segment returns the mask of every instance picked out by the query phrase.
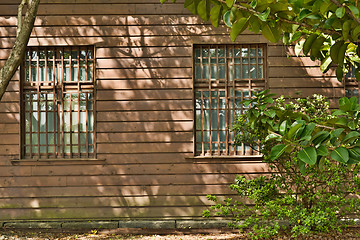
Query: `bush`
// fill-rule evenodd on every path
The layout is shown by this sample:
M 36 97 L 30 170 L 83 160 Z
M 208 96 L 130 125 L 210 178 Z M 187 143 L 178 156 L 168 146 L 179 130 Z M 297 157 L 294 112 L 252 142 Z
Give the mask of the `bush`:
M 278 234 L 282 225 L 287 227 L 292 233 L 294 237 L 312 232 L 327 232 L 331 230 L 336 230 L 340 231 L 359 213 L 360 201 L 358 197 L 360 186 L 359 170 L 360 154 L 360 135 L 359 131 L 360 108 L 356 98 L 342 98 L 339 102 L 339 109 L 330 113 L 328 103 L 324 97 L 317 95 L 303 99 L 297 99 L 288 103 L 281 97 L 273 101 L 272 96 L 267 90 L 255 95 L 254 99 L 244 101 L 243 104 L 253 106 L 245 114 L 238 116 L 233 129 L 236 135 L 236 144 L 245 143 L 256 149 L 260 150 L 273 173 L 268 176 L 262 176 L 251 180 L 239 175 L 230 187 L 242 197 L 247 198 L 252 201 L 251 205 L 229 199 L 222 203 L 214 196 L 208 196 L 209 199 L 218 203 L 209 209 L 204 211 L 204 216 L 210 216 L 212 211 L 217 215 L 232 215 L 234 219 L 230 226 L 242 229 L 252 227 L 251 235 L 255 238 L 266 238 Z

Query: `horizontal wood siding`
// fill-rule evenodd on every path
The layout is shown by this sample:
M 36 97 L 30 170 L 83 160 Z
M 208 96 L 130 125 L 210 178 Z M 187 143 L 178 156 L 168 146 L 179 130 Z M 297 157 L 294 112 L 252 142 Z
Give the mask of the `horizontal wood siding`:
M 29 219 L 143 219 L 156 218 L 160 219 L 201 218 L 201 212 L 211 203 L 205 198 L 206 194 L 215 194 L 219 196 L 237 196 L 228 187 L 238 173 L 252 178 L 268 172 L 267 166 L 255 158 L 221 159 L 193 159 L 192 44 L 232 44 L 225 26 L 214 28 L 183 8 L 183 1 L 161 5 L 157 0 L 42 0 L 29 45 L 40 46 L 94 45 L 96 58 L 96 80 L 97 159 L 87 160 L 39 161 L 33 162 L 19 159 L 20 99 L 19 88 L 20 73 L 16 73 L 0 103 L 0 220 Z M 319 71 L 318 64 L 307 57 L 296 57 L 293 48 L 267 42 L 262 36 L 246 31 L 237 39 L 237 43 L 267 43 L 268 78 L 267 85 L 273 93 L 304 97 L 317 92 L 329 96 L 333 107 L 338 98 L 344 96 L 343 85 L 337 81 L 333 69 L 324 75 Z M 0 67 L 4 64 L 15 40 L 17 20 L 16 16 L 18 0 L 1 0 L 0 5 Z

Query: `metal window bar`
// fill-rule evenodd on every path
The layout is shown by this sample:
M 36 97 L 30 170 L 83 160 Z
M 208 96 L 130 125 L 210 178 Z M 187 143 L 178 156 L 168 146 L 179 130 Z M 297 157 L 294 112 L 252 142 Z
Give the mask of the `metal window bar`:
M 252 155 L 257 154 L 243 144 L 239 146 L 234 145 L 233 133 L 231 133 L 232 122 L 234 121 L 237 113 L 241 113 L 246 110 L 243 106 L 238 103 L 243 100 L 252 97 L 252 92 L 265 88 L 265 49 L 264 45 L 258 44 L 249 44 L 245 45 L 194 45 L 194 69 L 195 113 L 196 122 L 194 127 L 195 143 L 195 154 L 200 156 L 215 155 Z M 225 112 L 225 141 L 222 137 L 223 126 L 221 126 L 220 113 L 223 109 Z M 225 79 L 220 78 L 221 71 L 225 71 Z M 224 51 L 224 56 L 220 57 L 220 51 Z M 224 109 L 219 103 L 224 101 Z M 222 67 L 220 60 L 224 62 Z
M 355 96 L 358 100 L 359 103 L 360 101 L 360 91 L 359 93 L 360 86 L 360 82 L 357 81 L 355 75 L 355 69 L 353 65 L 349 70 L 348 73 L 345 74 L 345 82 L 344 86 L 345 96 L 349 98 Z
M 94 47 L 52 47 L 48 48 L 38 47 L 31 47 L 27 50 L 21 84 L 22 104 L 22 134 L 22 140 L 21 152 L 22 158 L 30 159 L 33 158 L 89 158 L 95 156 L 95 136 L 94 97 L 89 97 L 94 95 L 94 87 L 95 65 L 93 57 Z M 85 80 L 80 77 L 81 72 L 84 72 Z M 85 114 L 85 119 L 81 120 L 82 114 Z M 85 103 L 82 108 L 81 103 L 82 99 Z M 65 99 L 66 93 L 70 98 Z M 80 56 L 84 52 L 84 59 Z M 67 133 L 68 140 L 64 140 Z M 64 56 L 66 51 L 70 54 Z M 67 113 L 69 118 L 64 118 Z M 93 127 L 90 131 L 89 124 Z M 67 104 L 69 109 L 64 108 Z M 85 125 L 82 130 L 81 124 Z M 84 135 L 85 141 L 81 140 Z M 87 74 L 91 71 L 91 75 Z

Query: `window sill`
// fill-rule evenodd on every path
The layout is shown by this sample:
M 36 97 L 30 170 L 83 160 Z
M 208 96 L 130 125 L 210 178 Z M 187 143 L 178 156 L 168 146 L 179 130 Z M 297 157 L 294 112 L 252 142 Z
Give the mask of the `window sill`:
M 211 156 L 199 156 L 185 157 L 185 160 L 191 160 L 197 162 L 213 160 L 216 161 L 233 161 L 237 162 L 241 161 L 242 162 L 246 162 L 261 163 L 263 159 L 263 155 L 251 155 L 231 156 L 219 156 L 213 155 Z
M 44 164 L 42 165 L 51 164 L 65 164 L 63 163 L 70 164 L 91 164 L 97 162 L 102 162 L 106 161 L 106 159 L 88 158 L 56 158 L 52 159 L 15 159 L 11 160 L 11 163 L 15 165 L 33 165 Z

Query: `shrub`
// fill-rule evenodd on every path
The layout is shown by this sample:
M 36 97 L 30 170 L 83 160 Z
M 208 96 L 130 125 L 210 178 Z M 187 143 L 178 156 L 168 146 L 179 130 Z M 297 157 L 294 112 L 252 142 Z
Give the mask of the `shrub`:
M 312 231 L 321 232 L 327 232 L 331 230 L 338 230 L 350 223 L 350 219 L 359 214 L 360 201 L 358 197 L 360 186 L 359 170 L 360 154 L 360 135 L 359 131 L 360 107 L 355 97 L 339 99 L 339 109 L 329 112 L 329 104 L 323 96 L 316 95 L 303 99 L 297 99 L 288 103 L 281 97 L 273 101 L 272 96 L 266 90 L 255 95 L 254 99 L 244 101 L 243 104 L 253 106 L 245 114 L 238 116 L 233 128 L 236 136 L 236 143 L 245 143 L 261 151 L 271 170 L 271 174 L 252 179 L 247 179 L 243 176 L 238 176 L 230 188 L 236 191 L 240 196 L 251 200 L 253 204 L 249 205 L 228 198 L 222 203 L 214 196 L 208 196 L 209 199 L 218 203 L 209 209 L 204 211 L 204 216 L 209 216 L 213 212 L 218 215 L 232 215 L 234 219 L 230 226 L 242 229 L 252 227 L 251 235 L 254 239 L 270 237 L 279 233 L 281 226 L 287 226 L 294 236 L 306 234 Z

